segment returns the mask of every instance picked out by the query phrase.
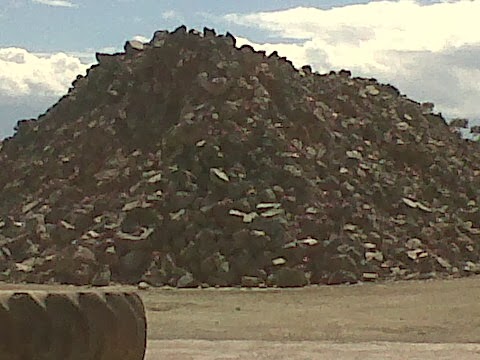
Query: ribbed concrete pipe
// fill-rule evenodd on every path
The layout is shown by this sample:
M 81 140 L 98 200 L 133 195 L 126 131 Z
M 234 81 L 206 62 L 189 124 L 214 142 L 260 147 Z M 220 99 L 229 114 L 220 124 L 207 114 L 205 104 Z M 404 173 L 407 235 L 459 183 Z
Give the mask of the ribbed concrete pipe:
M 124 292 L 74 291 L 70 292 L 18 291 L 0 291 L 0 360 L 144 360 L 146 345 L 146 334 L 147 330 L 145 310 L 141 299 L 136 293 Z

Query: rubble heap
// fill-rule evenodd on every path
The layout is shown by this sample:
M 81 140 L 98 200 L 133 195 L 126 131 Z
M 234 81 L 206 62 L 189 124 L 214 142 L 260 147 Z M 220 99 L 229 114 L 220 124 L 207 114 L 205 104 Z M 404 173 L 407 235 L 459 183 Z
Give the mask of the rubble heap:
M 66 96 L 36 120 L 19 121 L 15 135 L 1 143 L 0 158 L 0 279 L 11 281 L 50 282 L 103 285 L 111 281 L 128 282 L 146 281 L 153 285 L 186 287 L 202 285 L 301 286 L 310 283 L 336 284 L 379 279 L 431 278 L 437 276 L 462 276 L 480 272 L 480 228 L 479 217 L 480 189 L 480 145 L 461 138 L 429 104 L 420 104 L 401 95 L 394 87 L 378 83 L 375 79 L 353 78 L 347 70 L 319 76 L 307 66 L 297 70 L 284 58 L 255 51 L 249 46 L 236 47 L 232 35 L 219 36 L 207 28 L 201 33 L 181 27 L 173 32 L 157 31 L 150 43 L 128 41 L 124 52 L 112 55 L 97 54 L 98 65 L 91 66 L 86 77 L 79 76 Z

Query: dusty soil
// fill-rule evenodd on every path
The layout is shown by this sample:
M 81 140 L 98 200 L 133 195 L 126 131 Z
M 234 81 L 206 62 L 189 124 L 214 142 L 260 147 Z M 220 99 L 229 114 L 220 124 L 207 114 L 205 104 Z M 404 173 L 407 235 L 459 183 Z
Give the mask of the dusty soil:
M 161 359 L 176 360 L 233 360 L 237 359 L 248 360 L 310 360 L 314 359 L 325 360 L 445 360 L 478 360 L 480 356 L 480 345 L 468 344 L 421 344 L 393 343 L 389 342 L 383 343 L 339 343 L 304 341 L 288 342 L 253 341 L 238 341 L 172 340 L 155 340 L 150 343 L 147 355 L 147 360 L 157 360 Z
M 433 359 L 480 358 L 480 338 L 480 276 L 464 279 L 402 282 L 329 287 L 323 286 L 298 289 L 199 289 L 180 290 L 159 288 L 139 291 L 146 305 L 149 330 L 149 347 L 147 359 L 152 360 L 157 358 L 174 359 L 266 359 L 274 357 L 278 359 L 310 359 L 315 358 L 330 359 L 347 359 L 364 358 L 368 355 L 368 359 L 427 359 L 427 353 Z M 2 284 L 0 289 L 65 288 L 57 286 L 10 285 Z M 109 287 L 109 289 L 136 289 L 132 287 Z
M 258 340 L 280 341 L 295 340 L 355 342 L 378 341 L 447 343 L 480 342 L 480 278 L 422 282 L 401 282 L 385 284 L 367 284 L 355 286 L 321 287 L 312 287 L 300 289 L 268 290 L 224 290 L 218 289 L 196 290 L 152 290 L 142 293 L 147 308 L 151 339 Z

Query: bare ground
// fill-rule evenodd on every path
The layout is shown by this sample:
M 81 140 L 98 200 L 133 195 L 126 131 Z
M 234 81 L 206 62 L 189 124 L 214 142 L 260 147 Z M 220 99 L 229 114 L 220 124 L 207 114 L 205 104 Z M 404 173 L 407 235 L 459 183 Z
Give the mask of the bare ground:
M 464 279 L 367 284 L 351 286 L 318 286 L 296 289 L 198 289 L 180 290 L 159 288 L 139 292 L 146 306 L 149 329 L 149 346 L 147 359 L 196 359 L 366 359 L 480 359 L 480 276 Z M 0 289 L 62 289 L 70 287 L 26 285 L 4 285 Z M 132 290 L 136 288 L 115 286 L 108 289 Z
M 466 344 L 429 344 L 393 343 L 389 342 L 379 343 L 339 343 L 304 341 L 288 342 L 253 341 L 241 341 L 169 340 L 155 340 L 150 343 L 147 355 L 147 360 L 167 359 L 172 360 L 233 360 L 238 359 L 253 360 L 310 360 L 314 359 L 325 360 L 455 360 L 478 360 L 480 356 L 480 345 Z

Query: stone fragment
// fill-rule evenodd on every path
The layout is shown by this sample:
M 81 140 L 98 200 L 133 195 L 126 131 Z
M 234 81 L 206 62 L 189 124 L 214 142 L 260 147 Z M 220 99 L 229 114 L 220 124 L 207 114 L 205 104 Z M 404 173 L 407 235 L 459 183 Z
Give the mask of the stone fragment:
M 286 260 L 283 258 L 277 258 L 272 260 L 272 264 L 277 266 L 278 265 L 282 265 L 286 263 Z
M 451 120 L 449 124 L 450 127 L 460 128 L 464 128 L 464 129 L 468 128 L 469 121 L 467 120 L 469 119 L 459 118 L 455 118 Z
M 283 268 L 276 272 L 273 278 L 273 282 L 275 286 L 282 287 L 300 287 L 304 286 L 308 284 L 308 280 L 304 271 L 297 269 Z
M 436 257 L 436 259 L 441 266 L 446 269 L 452 269 L 452 267 L 449 261 L 441 257 Z
M 197 285 L 195 280 L 193 276 L 190 272 L 187 272 L 187 273 L 181 276 L 178 280 L 176 286 L 179 288 L 185 288 L 196 287 Z
M 120 257 L 119 262 L 120 270 L 123 275 L 127 277 L 132 276 L 140 276 L 146 269 L 148 267 L 147 262 L 151 255 L 147 251 L 141 250 L 133 250 Z
M 384 256 L 383 256 L 382 252 L 378 251 L 373 251 L 375 252 L 369 251 L 371 252 L 365 252 L 365 257 L 366 261 L 373 261 L 373 260 L 381 262 L 384 260 Z
M 262 279 L 254 276 L 242 276 L 241 281 L 241 286 L 246 287 L 258 287 L 263 283 Z
M 338 270 L 338 271 L 331 273 L 326 282 L 326 284 L 330 285 L 349 284 L 354 284 L 358 282 L 358 277 L 353 273 L 349 271 L 342 270 Z
M 412 238 L 408 240 L 407 241 L 405 245 L 408 249 L 414 250 L 421 249 L 423 246 L 423 244 L 421 240 L 417 238 Z
M 220 179 L 226 182 L 229 182 L 230 180 L 227 174 L 221 170 L 216 168 L 211 168 L 210 171 Z
M 373 85 L 367 85 L 366 88 L 367 93 L 374 96 L 378 95 L 381 92 Z
M 476 263 L 471 261 L 467 261 L 463 267 L 463 270 L 467 272 L 476 274 L 480 274 L 480 263 Z
M 131 40 L 127 42 L 125 46 L 125 52 L 129 52 L 132 50 L 140 51 L 144 50 L 144 45 L 141 41 L 135 40 Z
M 137 284 L 137 288 L 144 291 L 149 289 L 150 287 L 150 285 L 146 282 L 142 281 Z
M 94 286 L 107 286 L 110 284 L 111 278 L 111 271 L 108 265 L 104 265 L 95 275 L 92 280 L 91 284 Z
M 379 275 L 376 273 L 363 273 L 362 276 L 364 281 L 374 281 L 378 279 Z
M 472 126 L 470 129 L 470 133 L 475 134 L 480 134 L 480 125 L 475 125 L 477 126 Z
M 94 264 L 96 261 L 96 257 L 93 251 L 90 250 L 90 249 L 83 246 L 79 246 L 76 250 L 73 256 L 73 260 L 77 261 L 81 263 L 90 264 Z

